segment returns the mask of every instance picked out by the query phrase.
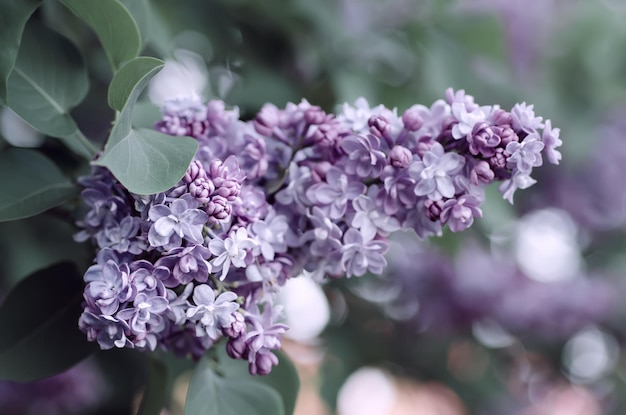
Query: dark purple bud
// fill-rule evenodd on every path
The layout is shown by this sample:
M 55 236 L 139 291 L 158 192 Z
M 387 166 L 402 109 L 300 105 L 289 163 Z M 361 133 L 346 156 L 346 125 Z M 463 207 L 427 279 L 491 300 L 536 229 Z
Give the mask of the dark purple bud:
M 234 339 L 242 336 L 246 331 L 246 327 L 245 320 L 242 314 L 238 312 L 235 312 L 231 315 L 234 317 L 234 321 L 232 323 L 229 327 L 224 327 L 222 331 L 224 335 Z
M 419 113 L 416 109 L 407 109 L 402 116 L 402 120 L 405 128 L 410 131 L 416 131 L 420 129 L 423 124 L 423 120 Z
M 265 353 L 261 352 L 257 353 L 254 361 L 249 363 L 249 372 L 253 375 L 258 375 L 262 376 L 267 375 L 271 372 L 273 366 L 279 363 L 278 359 L 271 351 L 266 351 Z
M 426 216 L 432 221 L 434 222 L 439 220 L 441 214 L 443 203 L 441 200 L 437 201 L 433 201 L 429 199 L 424 202 L 425 212 Z
M 391 126 L 385 117 L 381 115 L 376 116 L 371 116 L 368 121 L 368 125 L 372 134 L 379 138 L 385 139 L 390 146 L 394 145 L 393 144 L 393 139 L 391 135 Z
M 207 204 L 205 210 L 209 217 L 209 222 L 214 223 L 228 219 L 230 216 L 232 211 L 232 207 L 230 203 L 222 196 L 217 195 L 212 197 L 210 201 Z
M 509 126 L 506 127 L 502 128 L 501 129 L 500 135 L 501 141 L 501 145 L 502 147 L 506 147 L 510 142 L 519 142 L 519 138 L 518 136 L 513 129 Z
M 502 148 L 497 148 L 496 151 L 495 155 L 489 158 L 489 163 L 491 167 L 493 170 L 500 169 L 504 169 L 506 166 L 506 157 L 504 154 L 504 149 Z
M 495 175 L 488 162 L 481 159 L 473 168 L 470 173 L 470 179 L 473 184 L 478 185 L 480 181 L 480 183 L 484 183 L 486 184 L 491 183 L 494 179 Z
M 431 137 L 431 136 L 426 135 L 419 138 L 418 142 L 416 146 L 416 152 L 422 159 L 424 156 L 424 154 L 431 150 L 432 146 L 433 146 L 434 142 Z
M 332 147 L 337 143 L 338 132 L 334 125 L 330 124 L 321 124 L 313 134 L 312 138 L 315 144 L 321 147 L 328 148 Z
M 397 168 L 406 168 L 412 160 L 413 157 L 411 151 L 407 148 L 402 146 L 396 145 L 391 150 L 388 157 L 390 164 Z
M 189 191 L 192 196 L 196 198 L 199 202 L 203 203 L 207 203 L 215 190 L 215 186 L 211 180 L 207 178 L 203 179 L 198 177 L 196 180 L 189 184 Z
M 230 338 L 226 345 L 226 349 L 227 353 L 231 358 L 236 359 L 247 359 L 248 351 L 247 345 L 242 336 L 238 338 Z

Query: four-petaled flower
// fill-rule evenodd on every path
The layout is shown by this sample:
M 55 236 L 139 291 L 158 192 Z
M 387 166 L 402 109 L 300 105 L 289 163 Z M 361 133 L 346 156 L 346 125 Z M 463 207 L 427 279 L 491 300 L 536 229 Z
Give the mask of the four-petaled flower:
M 187 309 L 186 315 L 189 320 L 197 322 L 196 329 L 196 335 L 199 337 L 206 335 L 213 340 L 217 340 L 220 334 L 221 329 L 229 327 L 235 320 L 233 313 L 239 308 L 239 304 L 234 301 L 237 299 L 237 294 L 230 292 L 225 292 L 216 297 L 212 288 L 206 285 L 200 285 L 195 288 L 193 295 L 193 302 L 196 304 Z
M 238 268 L 243 268 L 247 265 L 245 261 L 247 254 L 247 250 L 255 248 L 258 245 L 256 241 L 248 237 L 247 229 L 242 227 L 225 239 L 212 239 L 209 243 L 209 248 L 212 254 L 216 256 L 210 263 L 212 267 L 221 268 L 221 273 L 220 280 L 224 280 L 230 268 L 231 264 Z
M 202 243 L 202 226 L 208 221 L 208 215 L 204 212 L 198 209 L 189 208 L 188 202 L 184 199 L 176 199 L 169 206 L 162 204 L 152 206 L 149 211 L 149 218 L 153 223 L 148 233 L 148 239 L 151 245 L 155 247 L 163 247 L 167 250 L 180 246 L 183 238 L 194 243 Z

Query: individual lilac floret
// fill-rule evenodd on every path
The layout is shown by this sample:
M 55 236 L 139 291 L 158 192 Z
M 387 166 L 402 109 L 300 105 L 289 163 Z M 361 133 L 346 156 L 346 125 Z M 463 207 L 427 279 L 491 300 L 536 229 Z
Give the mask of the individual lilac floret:
M 163 282 L 166 287 L 175 287 L 179 285 L 185 285 L 194 280 L 202 283 L 207 282 L 211 267 L 207 260 L 211 255 L 210 250 L 204 246 L 199 244 L 191 246 L 175 248 L 164 253 L 162 257 L 158 259 L 155 265 L 158 267 L 164 267 L 171 270 L 171 274 Z
M 96 234 L 96 238 L 98 245 L 102 248 L 111 248 L 121 253 L 125 252 L 129 252 L 136 255 L 143 251 L 145 243 L 136 239 L 138 233 L 140 228 L 140 219 L 136 217 L 127 216 L 119 222 L 112 220 L 106 222 L 102 230 Z
M 367 187 L 361 182 L 356 180 L 345 174 L 338 167 L 331 167 L 328 171 L 326 177 L 326 182 L 318 183 L 310 187 L 306 192 L 306 196 L 315 204 L 319 206 L 329 214 L 330 218 L 335 220 L 341 218 L 345 213 L 348 205 L 348 201 L 353 199 L 360 195 L 365 193 Z
M 213 340 L 217 340 L 221 334 L 221 330 L 230 327 L 235 320 L 233 313 L 239 309 L 239 304 L 235 302 L 237 295 L 233 292 L 225 292 L 216 297 L 212 288 L 206 285 L 200 285 L 195 288 L 193 295 L 193 302 L 196 306 L 190 306 L 187 310 L 186 315 L 189 320 L 196 322 L 196 335 L 199 337 L 206 335 Z
M 455 195 L 455 189 L 452 177 L 461 170 L 465 162 L 464 158 L 455 153 L 446 153 L 442 145 L 436 142 L 429 151 L 426 152 L 422 160 L 413 162 L 408 168 L 408 172 L 411 177 L 416 180 L 417 184 L 414 191 L 417 196 L 426 196 L 432 200 L 439 200 L 444 197 L 451 198 Z
M 545 145 L 544 150 L 546 154 L 546 158 L 550 163 L 558 165 L 562 157 L 561 153 L 555 149 L 561 146 L 563 142 L 559 139 L 560 132 L 560 128 L 552 128 L 551 120 L 546 120 L 544 130 L 543 128 L 541 139 Z
M 268 374 L 273 366 L 278 364 L 278 358 L 270 351 L 281 348 L 281 340 L 280 336 L 285 333 L 287 329 L 286 325 L 275 322 L 281 311 L 279 307 L 274 308 L 267 304 L 262 314 L 247 314 L 246 319 L 252 326 L 248 331 L 244 339 L 246 347 L 244 356 L 247 355 L 250 373 L 254 375 L 264 375 Z
M 544 126 L 542 122 L 543 117 L 535 117 L 535 114 L 533 110 L 534 105 L 527 105 L 524 101 L 523 103 L 515 105 L 511 111 L 512 119 L 512 126 L 515 131 L 523 131 L 529 134 L 535 132 Z
M 396 218 L 387 215 L 378 208 L 370 197 L 364 195 L 360 195 L 352 201 L 352 205 L 356 213 L 351 222 L 352 226 L 360 230 L 365 240 L 373 240 L 377 233 L 385 236 L 392 232 L 400 229 L 400 224 Z
M 388 250 L 388 242 L 381 240 L 371 240 L 365 239 L 361 233 L 355 229 L 351 228 L 346 231 L 343 239 L 344 245 L 342 249 L 341 264 L 346 273 L 347 278 L 353 275 L 362 276 L 367 271 L 380 275 L 387 263 L 383 255 Z
M 533 167 L 537 167 L 542 165 L 543 159 L 542 161 L 541 151 L 544 147 L 544 143 L 540 141 L 537 134 L 533 133 L 525 138 L 523 142 L 510 142 L 506 147 L 506 153 L 510 154 L 507 160 L 507 167 L 525 174 L 529 174 L 532 170 Z
M 506 180 L 499 185 L 499 191 L 502 193 L 505 200 L 509 201 L 509 203 L 513 204 L 513 198 L 514 194 L 517 189 L 525 189 L 531 186 L 536 183 L 536 180 L 531 177 L 527 174 L 520 172 L 515 172 L 511 178 Z
M 386 164 L 386 156 L 380 149 L 380 142 L 378 138 L 372 135 L 353 135 L 345 138 L 340 142 L 340 147 L 344 150 L 347 155 L 347 162 L 345 166 L 345 171 L 349 174 L 364 178 L 368 177 L 375 178 L 379 177 Z
M 176 199 L 168 206 L 164 204 L 152 206 L 149 211 L 149 217 L 154 223 L 149 230 L 148 237 L 150 244 L 155 247 L 162 247 L 168 250 L 180 246 L 183 238 L 194 243 L 202 243 L 202 228 L 208 219 L 208 215 L 204 212 L 198 209 L 189 208 L 187 201 L 183 199 Z
M 85 276 L 85 281 L 88 283 L 85 289 L 85 297 L 88 303 L 94 307 L 97 307 L 103 314 L 110 315 L 116 312 L 120 304 L 130 300 L 134 295 L 132 287 L 129 283 L 130 270 L 127 264 L 122 264 L 118 266 L 114 261 L 110 260 L 100 268 L 94 268 L 93 272 L 88 271 Z
M 458 121 L 458 124 L 454 125 L 452 130 L 452 134 L 455 139 L 459 139 L 468 136 L 473 131 L 476 124 L 485 120 L 486 116 L 482 109 L 476 108 L 469 110 L 464 103 L 457 103 L 452 104 L 451 108 L 453 114 Z
M 88 341 L 97 341 L 102 350 L 106 350 L 114 348 L 134 347 L 133 343 L 126 336 L 130 333 L 130 329 L 127 323 L 114 317 L 106 315 L 98 315 L 86 310 L 84 311 L 79 320 L 79 328 L 86 333 Z
M 245 261 L 248 254 L 247 250 L 250 250 L 258 246 L 256 241 L 248 237 L 248 233 L 246 228 L 239 228 L 236 232 L 232 232 L 229 237 L 223 239 L 212 239 L 209 243 L 209 248 L 212 254 L 216 256 L 209 264 L 217 269 L 221 268 L 220 280 L 224 280 L 228 274 L 231 264 L 238 268 L 243 268 L 247 265 Z
M 264 220 L 256 222 L 250 225 L 251 234 L 257 242 L 261 253 L 266 260 L 272 261 L 277 253 L 283 253 L 287 251 L 287 246 L 286 237 L 289 226 L 287 219 L 284 215 L 277 215 L 273 214 Z
M 482 201 L 478 196 L 469 194 L 467 194 L 455 199 L 448 200 L 442 205 L 440 217 L 442 223 L 447 223 L 452 232 L 459 232 L 464 230 L 471 226 L 475 217 L 482 218 L 482 211 L 479 207 Z
M 145 260 L 140 260 L 133 262 L 130 266 L 131 271 L 130 277 L 130 281 L 136 292 L 143 292 L 151 296 L 165 296 L 165 290 L 164 281 L 167 281 L 170 277 L 170 269 L 166 267 L 155 265 Z
M 135 337 L 134 342 L 139 349 L 147 348 L 152 351 L 156 349 L 157 341 L 155 334 L 161 331 L 165 328 L 165 323 L 161 314 L 168 308 L 168 302 L 166 298 L 157 296 L 151 297 L 144 293 L 140 293 L 136 297 L 133 303 L 134 307 L 124 309 L 117 313 L 117 318 L 128 322 L 132 333 Z

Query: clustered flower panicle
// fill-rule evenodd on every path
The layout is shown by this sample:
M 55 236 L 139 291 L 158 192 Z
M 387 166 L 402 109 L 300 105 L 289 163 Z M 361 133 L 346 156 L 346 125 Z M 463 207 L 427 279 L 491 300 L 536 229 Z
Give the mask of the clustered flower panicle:
M 153 350 L 158 347 L 197 359 L 223 337 L 230 357 L 248 360 L 251 374 L 267 374 L 278 361 L 272 351 L 278 349 L 287 326 L 280 324 L 280 306 L 274 304 L 275 295 L 286 280 L 307 271 L 317 278 L 381 274 L 386 265 L 387 235 L 399 229 L 412 229 L 422 238 L 440 234 L 445 224 L 454 232 L 466 230 L 481 213 L 485 185 L 498 181 L 505 198 L 512 202 L 515 191 L 532 185 L 531 170 L 543 163 L 542 150 L 549 162 L 558 163 L 559 130 L 535 116 L 532 105 L 518 104 L 509 113 L 497 106 L 478 106 L 470 95 L 450 90 L 430 107 L 415 105 L 401 114 L 381 106 L 372 108 L 361 98 L 353 106 L 345 104 L 336 117 L 305 101 L 281 109 L 267 103 L 250 123 L 241 121 L 237 109 L 228 110 L 220 100 L 204 104 L 196 99 L 182 99 L 166 103 L 157 130 L 175 136 L 193 136 L 200 147 L 182 180 L 166 192 L 149 196 L 130 194 L 108 171 L 97 167 L 91 176 L 82 179 L 84 200 L 90 209 L 79 223 L 82 228 L 76 239 L 93 241 L 100 249 L 95 262 L 86 273 L 85 308 L 80 320 L 81 329 L 104 349 L 125 347 Z

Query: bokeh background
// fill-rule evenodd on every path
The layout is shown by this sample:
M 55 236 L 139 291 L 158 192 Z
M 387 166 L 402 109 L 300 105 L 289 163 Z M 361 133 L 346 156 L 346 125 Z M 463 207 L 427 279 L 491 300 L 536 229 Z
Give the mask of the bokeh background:
M 383 104 L 401 112 L 415 103 L 430 105 L 449 87 L 464 89 L 481 104 L 498 104 L 506 108 L 524 100 L 561 129 L 563 162 L 536 170 L 537 185 L 517 194 L 514 207 L 502 200 L 496 189 L 489 189 L 483 217 L 467 232 L 420 241 L 411 233 L 398 234 L 388 255 L 389 267 L 385 275 L 334 281 L 319 288 L 302 281 L 289 285 L 282 296 L 291 330 L 285 348 L 300 369 L 302 389 L 296 415 L 338 414 L 343 415 L 470 415 L 597 415 L 626 413 L 626 203 L 626 4 L 621 0 L 206 0 L 125 0 L 148 42 L 144 54 L 178 61 L 184 75 L 207 80 L 203 96 L 239 107 L 244 118 L 253 116 L 266 101 L 281 106 L 304 98 L 328 111 L 362 96 L 374 105 Z M 127 350 L 99 353 L 67 374 L 35 385 L 0 384 L 0 408 L 13 408 L 10 413 L 82 414 L 131 413 L 144 380 L 140 356 Z M 93 256 L 86 245 L 74 244 L 71 212 L 57 208 L 43 216 L 0 224 L 0 294 L 30 272 L 62 259 L 69 259 L 86 268 Z M 101 144 L 107 136 L 113 113 L 106 104 L 106 88 L 111 77 L 104 56 L 91 32 L 56 2 L 46 0 L 36 16 L 77 43 L 85 53 L 92 79 L 88 99 L 73 112 L 86 136 Z M 77 175 L 85 168 L 54 141 L 37 136 L 6 110 L 0 117 L 0 135 L 21 138 L 14 145 L 34 145 L 61 161 L 63 169 Z M 135 116 L 137 124 L 152 125 L 159 113 L 149 99 L 158 99 L 158 91 L 145 97 Z M 182 363 L 170 413 L 179 413 L 184 398 L 186 366 Z

